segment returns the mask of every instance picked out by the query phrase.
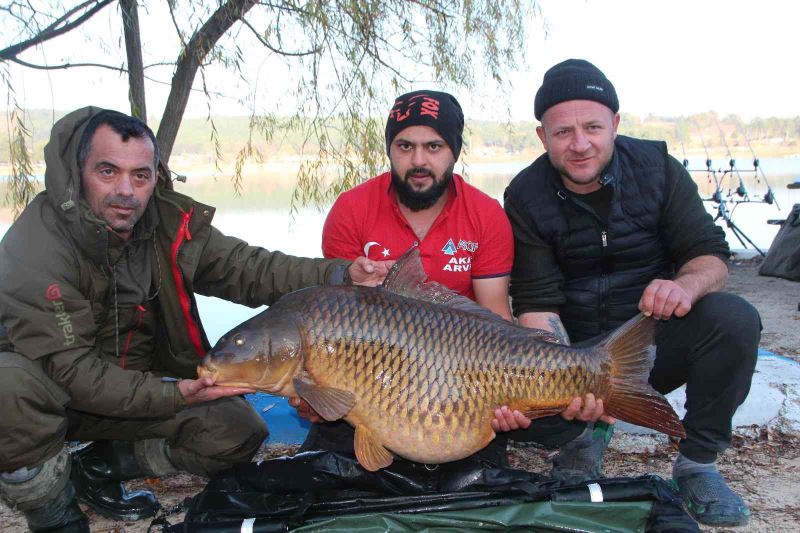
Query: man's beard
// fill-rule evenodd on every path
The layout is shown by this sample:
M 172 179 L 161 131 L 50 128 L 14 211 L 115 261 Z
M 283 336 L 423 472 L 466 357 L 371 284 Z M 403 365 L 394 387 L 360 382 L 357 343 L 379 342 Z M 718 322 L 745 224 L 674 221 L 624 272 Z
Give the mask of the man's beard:
M 118 221 L 104 220 L 114 231 L 121 232 L 131 231 L 135 225 L 141 218 L 143 214 L 142 203 L 137 198 L 120 195 L 110 194 L 103 199 L 103 207 L 109 209 L 113 206 L 123 207 L 135 210 L 135 214 L 127 221 Z
M 427 209 L 434 205 L 448 189 L 453 179 L 453 173 L 454 165 L 451 165 L 442 175 L 441 182 L 435 179 L 430 188 L 422 191 L 417 191 L 412 188 L 406 180 L 413 174 L 427 173 L 433 177 L 433 173 L 429 169 L 422 167 L 413 167 L 406 172 L 406 179 L 401 178 L 392 165 L 391 172 L 392 184 L 401 203 L 412 211 L 419 211 Z

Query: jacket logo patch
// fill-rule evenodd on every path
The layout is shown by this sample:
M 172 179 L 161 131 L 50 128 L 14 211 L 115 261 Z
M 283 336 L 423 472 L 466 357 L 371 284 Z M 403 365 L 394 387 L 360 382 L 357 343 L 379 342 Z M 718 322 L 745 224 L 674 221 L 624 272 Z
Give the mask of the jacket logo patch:
M 51 301 L 60 300 L 61 298 L 60 286 L 56 283 L 52 283 L 46 290 L 46 296 L 47 300 Z
M 64 338 L 64 346 L 69 346 L 75 343 L 75 337 L 73 334 L 73 328 L 70 315 L 65 310 L 64 304 L 61 298 L 61 293 L 59 283 L 54 283 L 47 287 L 45 294 L 46 299 L 52 302 L 57 325 L 62 331 Z
M 456 254 L 456 247 L 454 242 L 452 238 L 450 238 L 444 246 L 441 251 L 446 255 L 448 255 L 452 256 Z

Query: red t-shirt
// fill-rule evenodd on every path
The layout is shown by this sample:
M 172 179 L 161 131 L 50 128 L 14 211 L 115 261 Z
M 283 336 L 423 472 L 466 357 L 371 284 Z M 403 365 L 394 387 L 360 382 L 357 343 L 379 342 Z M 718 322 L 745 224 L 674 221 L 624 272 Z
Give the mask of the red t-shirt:
M 513 234 L 505 213 L 497 201 L 465 182 L 461 176 L 455 174 L 447 203 L 421 242 L 399 209 L 391 183 L 390 172 L 386 172 L 340 195 L 329 212 L 324 225 L 322 237 L 322 250 L 325 257 L 352 260 L 362 255 L 375 260 L 396 259 L 414 244 L 419 246 L 423 267 L 430 280 L 436 281 L 474 300 L 472 279 L 509 276 L 513 263 Z

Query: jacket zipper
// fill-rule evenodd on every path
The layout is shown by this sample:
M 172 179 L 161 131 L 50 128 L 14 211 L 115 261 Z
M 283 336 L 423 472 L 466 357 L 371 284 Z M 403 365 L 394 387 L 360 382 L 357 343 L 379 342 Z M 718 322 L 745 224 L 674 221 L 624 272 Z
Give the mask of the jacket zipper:
M 601 301 L 597 310 L 601 328 L 606 330 L 608 322 L 608 311 L 605 302 L 609 285 L 608 280 L 608 274 L 602 273 L 600 279 L 600 297 Z M 601 249 L 601 258 L 605 258 L 607 254 L 608 244 L 608 233 L 607 229 L 603 229 L 603 222 L 595 212 L 582 201 L 578 201 L 574 198 L 570 197 L 571 201 L 580 208 L 590 214 L 597 222 L 600 227 Z

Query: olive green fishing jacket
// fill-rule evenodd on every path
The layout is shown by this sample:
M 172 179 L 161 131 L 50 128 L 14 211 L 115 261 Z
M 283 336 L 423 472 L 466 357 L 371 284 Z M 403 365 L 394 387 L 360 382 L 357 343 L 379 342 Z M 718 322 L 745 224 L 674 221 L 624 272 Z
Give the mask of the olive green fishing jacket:
M 337 260 L 299 258 L 254 247 L 237 238 L 224 235 L 210 224 L 215 210 L 173 190 L 166 170 L 162 164 L 154 194 L 127 244 L 96 217 L 82 197 L 77 157 L 78 143 L 89 119 L 102 109 L 88 107 L 70 113 L 55 124 L 45 151 L 45 190 L 34 198 L 0 242 L 0 321 L 7 333 L 0 333 L 0 350 L 17 352 L 42 363 L 47 375 L 69 394 L 71 408 L 98 415 L 128 418 L 170 416 L 185 406 L 175 382 L 161 380 L 164 375 L 194 379 L 198 362 L 210 348 L 200 320 L 194 293 L 217 297 L 253 307 L 272 303 L 286 293 L 307 286 L 338 281 L 349 263 Z

